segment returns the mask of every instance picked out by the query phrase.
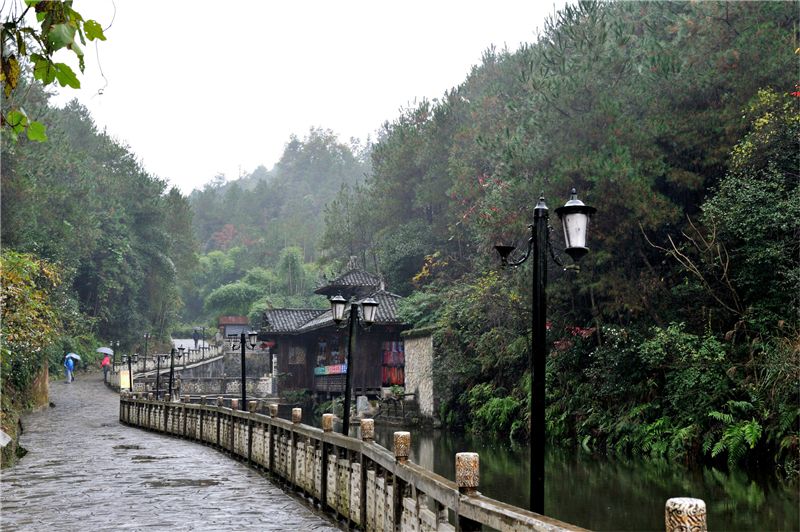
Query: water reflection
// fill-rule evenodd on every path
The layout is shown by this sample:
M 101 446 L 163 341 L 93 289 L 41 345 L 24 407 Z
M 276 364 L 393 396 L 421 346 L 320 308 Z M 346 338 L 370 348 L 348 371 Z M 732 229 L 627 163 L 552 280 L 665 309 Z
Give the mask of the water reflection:
M 565 521 L 596 530 L 664 530 L 664 504 L 669 497 L 688 496 L 704 499 L 707 504 L 710 530 L 796 530 L 800 528 L 800 499 L 798 482 L 785 484 L 766 478 L 754 479 L 739 471 L 730 474 L 711 468 L 686 469 L 662 460 L 644 461 L 595 458 L 581 452 L 549 451 L 546 460 L 546 514 Z M 455 453 L 466 451 L 479 452 L 481 459 L 481 490 L 485 495 L 525 508 L 528 503 L 528 480 L 529 460 L 527 447 L 515 447 L 498 442 L 445 431 L 423 431 L 413 429 L 411 460 L 449 479 L 454 479 Z M 394 428 L 376 427 L 376 441 L 391 450 Z
M 671 497 L 688 496 L 702 499 L 707 503 L 709 529 L 729 531 L 800 531 L 800 482 L 783 483 L 776 480 L 769 464 L 755 477 L 740 471 L 729 473 L 712 468 L 687 469 L 663 460 L 628 460 L 591 456 L 581 451 L 549 450 L 546 459 L 545 509 L 547 514 L 558 519 L 594 530 L 664 531 L 664 503 Z M 409 430 L 413 433 L 410 460 L 451 480 L 455 478 L 455 454 L 459 452 L 479 452 L 481 464 L 480 491 L 487 496 L 521 507 L 527 507 L 529 499 L 529 457 L 527 448 L 449 431 L 394 428 L 375 425 L 375 438 L 379 444 L 391 450 L 393 445 L 393 431 Z M 305 414 L 304 422 L 320 426 L 320 417 Z M 354 425 L 350 435 L 360 438 L 359 429 Z M 333 430 L 342 431 L 339 424 Z

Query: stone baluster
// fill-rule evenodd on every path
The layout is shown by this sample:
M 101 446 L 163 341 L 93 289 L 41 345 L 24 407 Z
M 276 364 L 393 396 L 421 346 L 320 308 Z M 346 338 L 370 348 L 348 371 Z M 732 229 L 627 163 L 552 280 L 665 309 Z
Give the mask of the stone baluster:
M 248 411 L 251 413 L 256 413 L 256 412 L 258 408 L 258 401 L 252 400 L 248 402 Z
M 292 409 L 292 423 L 297 424 L 301 423 L 302 419 L 302 408 L 296 407 Z
M 269 413 L 270 417 L 275 418 L 279 417 L 278 416 L 278 404 L 271 403 L 270 405 L 269 403 Z
M 231 404 L 230 408 L 233 410 L 238 410 L 239 408 L 239 399 L 237 398 L 233 399 L 231 399 Z

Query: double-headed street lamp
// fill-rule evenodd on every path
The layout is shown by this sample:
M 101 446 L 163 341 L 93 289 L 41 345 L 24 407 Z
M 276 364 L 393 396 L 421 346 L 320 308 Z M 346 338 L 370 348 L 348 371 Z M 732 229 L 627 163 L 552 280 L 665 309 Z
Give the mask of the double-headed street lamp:
M 494 247 L 500 255 L 503 266 L 519 266 L 532 256 L 533 264 L 531 355 L 529 361 L 532 377 L 530 403 L 531 421 L 530 510 L 544 515 L 545 412 L 545 377 L 547 352 L 546 335 L 546 311 L 547 255 L 548 249 L 556 263 L 562 265 L 552 252 L 549 239 L 548 209 L 542 194 L 534 210 L 534 223 L 529 226 L 531 233 L 525 254 L 517 260 L 508 259 L 516 247 L 509 245 L 498 245 Z M 597 210 L 577 199 L 576 190 L 572 188 L 569 202 L 555 210 L 563 225 L 566 247 L 565 251 L 577 263 L 588 251 L 586 244 L 586 231 L 589 217 Z M 577 264 L 566 268 L 578 269 Z
M 238 339 L 238 343 L 237 345 L 235 336 L 229 336 L 228 339 L 229 346 L 231 350 L 241 349 L 241 394 L 242 398 L 240 408 L 242 410 L 247 410 L 246 391 L 246 362 L 245 355 L 248 345 L 251 350 L 254 350 L 257 344 L 258 338 L 257 339 L 258 333 L 255 331 L 246 332 L 242 331 Z
M 355 342 L 356 324 L 359 320 L 358 304 L 354 302 L 350 305 L 348 343 L 345 386 L 345 391 L 342 434 L 348 435 L 349 429 L 352 377 L 353 369 L 353 355 Z M 379 303 L 370 297 L 360 302 L 363 313 L 363 322 L 362 327 L 368 328 L 374 323 Z M 344 320 L 344 316 L 347 304 L 347 300 L 340 295 L 330 298 L 333 320 L 338 326 Z

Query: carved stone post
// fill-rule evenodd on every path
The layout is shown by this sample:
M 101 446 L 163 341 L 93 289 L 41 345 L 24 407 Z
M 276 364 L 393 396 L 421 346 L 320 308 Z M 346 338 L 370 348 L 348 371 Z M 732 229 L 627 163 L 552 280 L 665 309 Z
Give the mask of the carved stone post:
M 297 424 L 301 423 L 302 417 L 302 408 L 296 407 L 292 409 L 292 423 Z
M 256 413 L 258 406 L 258 401 L 252 400 L 248 402 L 248 409 L 250 413 Z
M 231 399 L 231 404 L 230 408 L 233 410 L 238 410 L 239 408 L 239 399 L 237 398 L 233 398 L 235 399 Z
M 666 532 L 707 532 L 707 518 L 706 505 L 703 500 L 694 498 L 680 497 L 682 498 L 672 498 L 667 501 L 665 507 L 665 524 Z
M 323 432 L 332 432 L 333 426 L 334 414 L 330 413 L 326 413 L 322 415 L 322 426 Z
M 278 405 L 276 404 L 273 403 L 269 404 L 269 413 L 270 417 L 274 418 L 278 417 Z
M 406 463 L 410 453 L 411 437 L 410 432 L 402 431 L 394 432 L 394 450 L 396 461 L 400 463 Z
M 456 481 L 459 491 L 462 495 L 471 496 L 477 494 L 477 490 L 479 486 L 479 454 L 470 452 L 456 453 L 455 462 L 455 471 Z M 481 530 L 481 524 L 475 521 L 466 518 L 462 516 L 458 516 L 459 529 L 463 531 L 476 531 Z
M 362 441 L 366 442 L 370 442 L 374 441 L 374 419 L 362 419 L 360 423 L 361 433 L 361 437 Z

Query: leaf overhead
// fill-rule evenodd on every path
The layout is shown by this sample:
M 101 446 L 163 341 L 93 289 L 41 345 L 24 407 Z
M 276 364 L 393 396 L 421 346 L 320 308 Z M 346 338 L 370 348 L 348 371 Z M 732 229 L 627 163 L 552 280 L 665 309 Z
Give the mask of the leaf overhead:
M 104 41 L 106 40 L 102 27 L 99 23 L 93 20 L 89 19 L 84 22 L 84 31 L 86 36 L 90 41 L 96 39 Z

